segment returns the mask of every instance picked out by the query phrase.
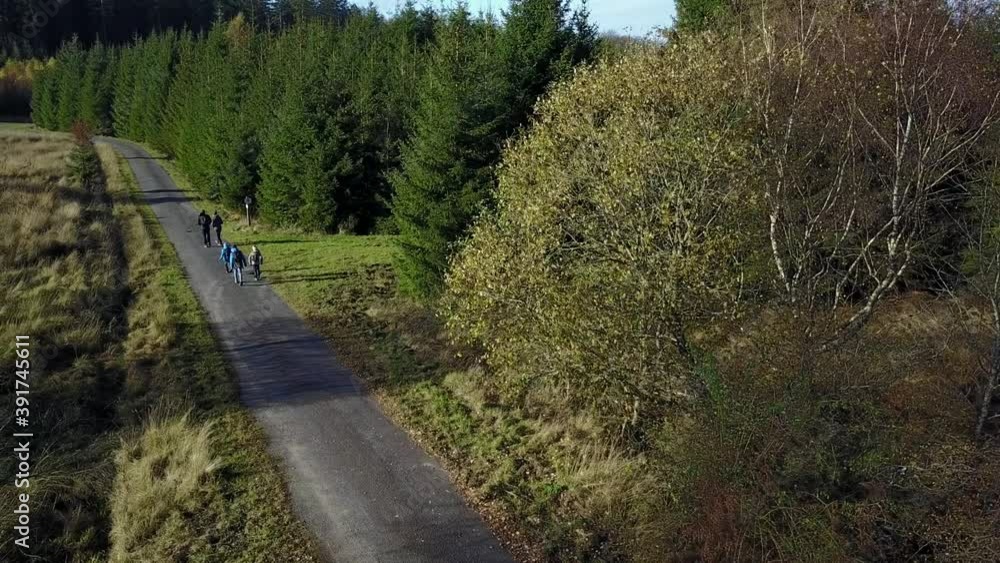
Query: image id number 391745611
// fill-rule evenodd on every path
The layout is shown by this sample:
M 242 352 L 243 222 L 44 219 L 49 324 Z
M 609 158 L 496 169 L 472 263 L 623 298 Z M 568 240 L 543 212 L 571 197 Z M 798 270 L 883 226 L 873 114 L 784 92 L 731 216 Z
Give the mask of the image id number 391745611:
M 16 471 L 14 477 L 14 484 L 17 491 L 14 506 L 15 525 L 14 543 L 22 549 L 28 549 L 30 538 L 30 439 L 33 434 L 29 431 L 30 417 L 29 401 L 30 387 L 29 383 L 31 366 L 30 355 L 30 336 L 15 336 L 15 401 L 14 416 L 15 430 L 13 434 L 16 446 L 13 451 L 16 458 Z

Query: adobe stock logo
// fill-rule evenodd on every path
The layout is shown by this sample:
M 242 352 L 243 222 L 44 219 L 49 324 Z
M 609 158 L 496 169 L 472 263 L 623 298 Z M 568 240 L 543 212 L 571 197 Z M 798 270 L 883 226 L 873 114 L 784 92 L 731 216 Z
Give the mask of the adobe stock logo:
M 35 0 L 28 3 L 28 8 L 20 22 L 10 22 L 13 26 L 13 30 L 6 33 L 8 39 L 25 41 L 35 38 L 49 23 L 70 0 Z M 15 0 L 7 0 L 0 3 L 5 7 Z

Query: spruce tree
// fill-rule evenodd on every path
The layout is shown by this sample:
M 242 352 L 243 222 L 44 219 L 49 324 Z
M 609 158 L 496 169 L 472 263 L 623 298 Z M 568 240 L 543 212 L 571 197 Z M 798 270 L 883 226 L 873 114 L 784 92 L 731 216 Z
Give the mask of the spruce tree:
M 271 133 L 264 141 L 261 168 L 261 183 L 258 190 L 260 209 L 265 218 L 279 225 L 294 225 L 302 205 L 302 182 L 305 175 L 315 173 L 311 161 L 315 160 L 314 152 L 316 132 L 310 130 L 305 111 L 304 95 L 300 88 L 294 88 L 284 94 L 282 103 Z
M 84 54 L 80 47 L 79 43 L 75 38 L 61 50 L 57 59 L 58 73 L 59 78 L 55 127 L 60 130 L 69 130 L 79 117 L 80 103 L 79 88 L 83 73 Z
M 138 50 L 136 45 L 122 48 L 115 73 L 115 77 L 113 90 L 112 119 L 114 135 L 126 138 L 130 137 L 129 124 L 132 120 L 133 99 L 135 95 L 136 66 Z
M 177 61 L 168 91 L 164 112 L 164 126 L 156 143 L 157 148 L 178 159 L 183 169 L 188 158 L 187 150 L 192 148 L 193 136 L 191 132 L 195 118 L 195 96 L 201 76 L 199 72 L 199 43 L 190 31 L 180 33 L 177 44 Z
M 134 110 L 137 115 L 135 139 L 145 141 L 153 141 L 160 137 L 167 93 L 175 60 L 176 34 L 172 32 L 164 32 L 153 36 L 144 43 L 145 53 L 142 64 L 141 85 Z
M 256 122 L 253 115 L 243 111 L 253 75 L 258 72 L 265 44 L 249 22 L 241 16 L 237 16 L 226 25 L 226 69 L 219 76 L 220 83 L 217 88 L 221 114 L 225 116 L 225 120 L 217 123 L 214 132 L 220 152 L 217 158 L 219 164 L 218 187 L 219 196 L 224 203 L 231 206 L 239 206 L 245 197 L 253 194 L 259 175 L 257 158 L 259 151 L 257 136 L 260 123 Z
M 109 57 L 109 50 L 105 49 L 101 43 L 97 42 L 86 54 L 85 68 L 80 89 L 80 120 L 84 122 L 94 131 L 100 133 L 108 133 L 110 129 L 109 117 L 111 97 L 111 83 Z
M 129 49 L 132 55 L 130 62 L 134 77 L 123 78 L 131 84 L 131 92 L 127 93 L 128 97 L 128 107 L 122 103 L 120 108 L 116 107 L 116 112 L 124 112 L 123 121 L 116 123 L 116 128 L 128 138 L 140 141 L 156 141 L 161 134 L 162 123 L 175 55 L 176 36 L 173 32 L 157 33 L 139 42 Z
M 390 193 L 384 159 L 388 141 L 388 120 L 392 119 L 392 110 L 385 105 L 385 77 L 386 60 L 383 45 L 383 19 L 374 8 L 354 12 L 336 35 L 336 42 L 328 68 L 329 80 L 346 88 L 346 98 L 340 120 L 355 130 L 351 145 L 354 152 L 352 158 L 358 165 L 359 180 L 356 186 L 341 191 L 337 201 L 341 219 L 353 223 L 356 231 L 365 232 L 373 228 L 376 217 L 385 213 L 385 203 Z
M 35 124 L 41 127 L 52 130 L 57 128 L 56 118 L 58 105 L 59 67 L 54 61 L 50 61 L 43 70 L 36 75 L 33 85 L 32 98 L 32 119 Z
M 497 150 L 493 134 L 496 116 L 491 111 L 489 90 L 494 81 L 483 79 L 491 74 L 489 39 L 493 34 L 490 24 L 472 21 L 465 7 L 459 7 L 438 27 L 437 40 L 418 92 L 418 106 L 413 123 L 413 136 L 403 149 L 401 170 L 394 177 L 393 216 L 400 230 L 401 252 L 396 264 L 402 291 L 419 298 L 432 298 L 439 293 L 453 242 L 463 235 L 492 184 L 491 166 Z
M 124 131 L 127 138 L 139 141 L 143 140 L 141 126 L 143 120 L 144 106 L 148 86 L 145 79 L 150 62 L 150 56 L 152 49 L 152 38 L 148 37 L 138 41 L 131 49 L 134 54 L 132 70 L 134 76 L 131 81 L 132 89 L 128 98 L 130 104 L 127 110 L 127 119 L 124 124 Z
M 596 42 L 596 30 L 588 23 L 588 15 L 585 9 L 571 13 L 568 0 L 513 0 L 505 16 L 505 23 L 500 39 L 499 56 L 507 76 L 503 82 L 505 120 L 502 133 L 505 138 L 527 122 L 537 101 L 546 91 L 551 83 L 568 75 L 574 66 L 589 59 L 594 53 Z
M 351 228 L 348 216 L 338 209 L 350 196 L 351 191 L 362 188 L 360 169 L 356 160 L 357 148 L 354 144 L 357 132 L 353 113 L 348 105 L 344 85 L 337 80 L 335 72 L 325 68 L 332 49 L 330 34 L 320 26 L 309 23 L 304 30 L 297 32 L 296 40 L 303 41 L 298 62 L 283 95 L 283 100 L 270 132 L 263 145 L 259 194 L 262 212 L 271 220 L 281 224 L 296 224 L 309 229 L 332 231 L 338 227 Z
M 196 82 L 193 95 L 189 101 L 191 108 L 189 127 L 186 134 L 182 165 L 194 185 L 209 199 L 218 200 L 220 196 L 220 175 L 222 171 L 222 155 L 226 139 L 220 131 L 235 114 L 230 102 L 234 86 L 230 76 L 232 71 L 226 58 L 227 42 L 223 28 L 217 25 L 200 44 L 196 72 Z

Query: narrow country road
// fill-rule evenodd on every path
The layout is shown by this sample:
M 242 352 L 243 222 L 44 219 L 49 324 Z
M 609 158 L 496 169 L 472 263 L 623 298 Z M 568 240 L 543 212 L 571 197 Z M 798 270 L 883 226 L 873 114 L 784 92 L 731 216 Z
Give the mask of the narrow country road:
M 325 341 L 315 333 L 264 283 L 254 282 L 251 275 L 242 289 L 234 284 L 217 260 L 220 248 L 204 249 L 196 222 L 197 211 L 154 158 L 133 143 L 103 138 L 127 159 L 148 202 L 180 256 L 187 275 L 239 379 L 242 401 L 254 414 L 269 437 L 271 452 L 282 461 L 296 512 L 312 531 L 326 555 L 333 562 L 512 562 L 475 511 L 465 504 L 440 466 L 388 420 L 350 372 L 340 365 Z

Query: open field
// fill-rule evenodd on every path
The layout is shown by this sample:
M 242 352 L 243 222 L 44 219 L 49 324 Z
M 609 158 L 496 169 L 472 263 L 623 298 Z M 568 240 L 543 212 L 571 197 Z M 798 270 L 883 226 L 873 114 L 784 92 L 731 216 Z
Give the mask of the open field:
M 41 438 L 32 445 L 39 458 L 33 466 L 32 499 L 34 534 L 31 553 L 47 560 L 182 561 L 315 561 L 309 537 L 291 514 L 279 469 L 266 453 L 266 442 L 253 420 L 237 404 L 234 382 L 172 250 L 149 211 L 132 202 L 133 182 L 127 168 L 107 146 L 98 148 L 105 173 L 88 191 L 68 175 L 67 160 L 75 147 L 67 135 L 38 134 L 22 124 L 0 128 L 0 181 L 4 205 L 0 220 L 14 237 L 3 246 L 4 338 L 10 341 L 13 334 L 31 334 L 36 358 L 31 384 L 31 427 Z M 11 548 L 11 527 L 4 521 L 4 550 Z M 4 393 L 9 399 L 12 373 L 4 371 Z M 3 494 L 6 499 L 15 491 L 5 482 Z M 11 458 L 2 461 L 8 474 Z

